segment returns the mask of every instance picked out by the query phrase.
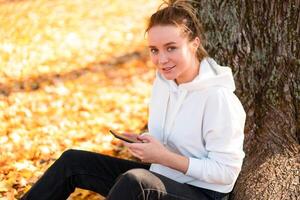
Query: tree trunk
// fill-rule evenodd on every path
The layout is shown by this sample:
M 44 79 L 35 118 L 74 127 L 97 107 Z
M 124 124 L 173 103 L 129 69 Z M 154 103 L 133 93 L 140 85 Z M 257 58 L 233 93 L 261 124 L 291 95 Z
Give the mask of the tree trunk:
M 245 140 L 244 147 L 246 154 L 243 167 L 230 199 L 236 200 L 269 199 L 275 200 L 284 199 L 292 200 L 299 199 L 300 192 L 299 176 L 300 107 L 300 0 L 292 0 L 277 1 L 273 0 L 250 1 L 242 0 L 202 0 L 193 4 L 197 9 L 204 28 L 207 41 L 206 47 L 211 57 L 215 58 L 220 64 L 231 66 L 235 75 L 235 79 L 237 88 L 236 93 L 242 102 L 247 113 L 247 118 L 245 130 Z

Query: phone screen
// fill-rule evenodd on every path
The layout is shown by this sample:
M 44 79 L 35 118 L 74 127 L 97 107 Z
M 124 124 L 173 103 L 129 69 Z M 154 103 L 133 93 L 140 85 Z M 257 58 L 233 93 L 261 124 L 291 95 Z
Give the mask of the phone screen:
M 129 143 L 141 143 L 142 141 L 132 137 L 125 136 L 125 135 L 112 130 L 110 130 L 110 133 L 116 137 L 117 138 L 121 140 L 125 141 Z

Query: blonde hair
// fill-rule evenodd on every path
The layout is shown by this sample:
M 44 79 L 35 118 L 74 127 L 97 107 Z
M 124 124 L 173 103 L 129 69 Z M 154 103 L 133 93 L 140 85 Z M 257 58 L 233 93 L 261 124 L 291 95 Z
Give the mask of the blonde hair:
M 197 50 L 196 55 L 199 61 L 208 56 L 207 52 L 203 46 L 205 42 L 205 38 L 204 38 L 202 26 L 196 15 L 196 10 L 192 7 L 192 3 L 195 3 L 195 1 L 189 0 L 171 0 L 169 1 L 163 1 L 163 2 L 155 13 L 150 17 L 146 31 L 147 32 L 153 27 L 159 25 L 174 25 L 183 28 L 183 33 L 188 37 L 189 41 L 194 40 L 197 36 L 200 40 L 200 44 Z

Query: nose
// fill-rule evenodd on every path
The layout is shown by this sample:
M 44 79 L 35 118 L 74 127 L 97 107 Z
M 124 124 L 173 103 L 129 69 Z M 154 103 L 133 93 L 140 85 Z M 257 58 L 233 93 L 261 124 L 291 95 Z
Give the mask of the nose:
M 166 53 L 159 53 L 158 58 L 158 64 L 164 64 L 168 62 L 168 57 L 164 54 Z

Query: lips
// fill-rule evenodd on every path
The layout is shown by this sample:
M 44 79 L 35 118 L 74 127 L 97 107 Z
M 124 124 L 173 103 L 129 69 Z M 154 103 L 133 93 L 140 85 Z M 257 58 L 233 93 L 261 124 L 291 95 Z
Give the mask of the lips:
M 165 72 L 168 72 L 172 70 L 175 66 L 175 65 L 171 67 L 166 67 L 161 69 Z

